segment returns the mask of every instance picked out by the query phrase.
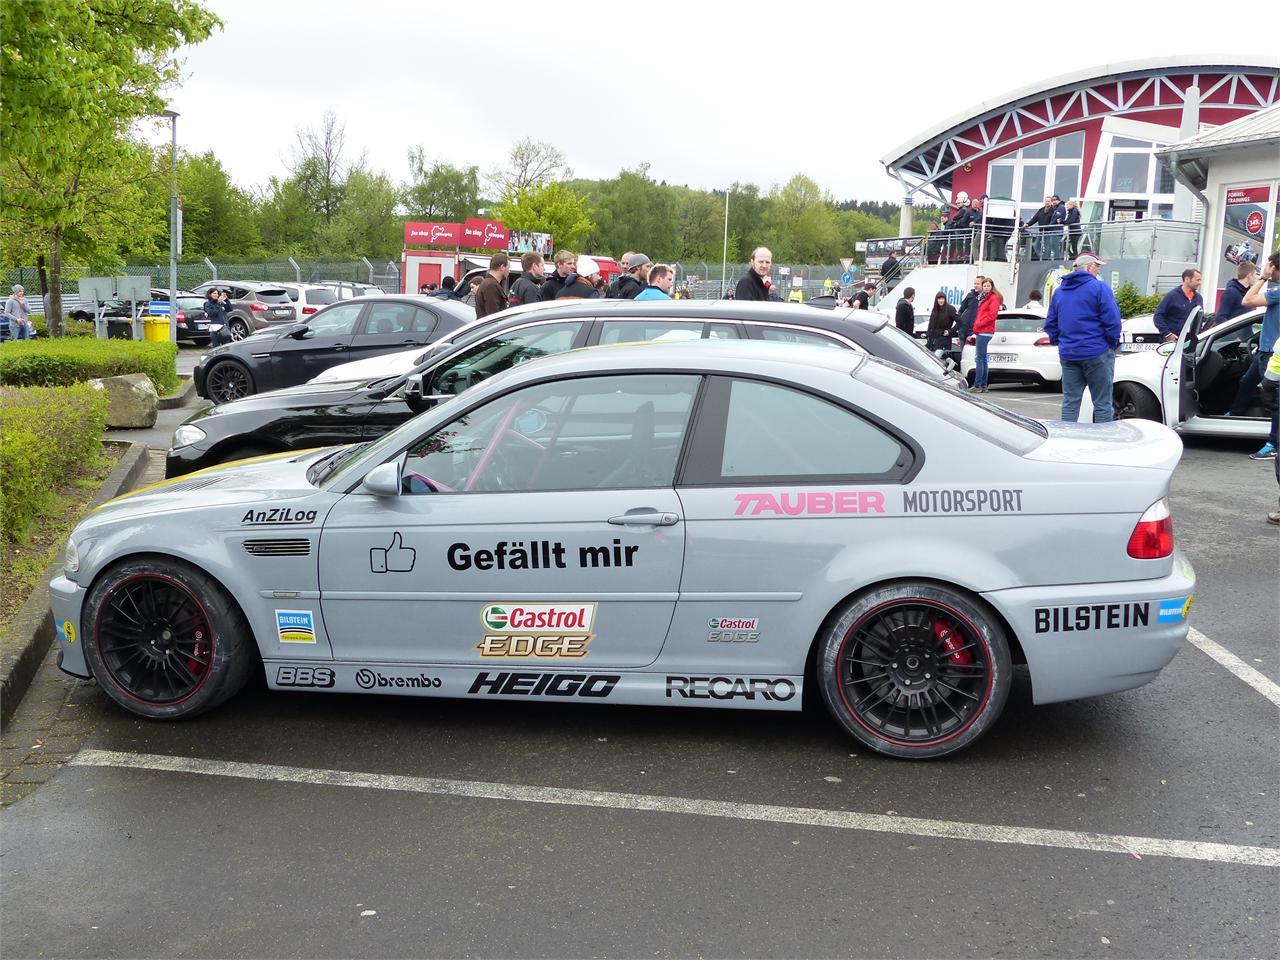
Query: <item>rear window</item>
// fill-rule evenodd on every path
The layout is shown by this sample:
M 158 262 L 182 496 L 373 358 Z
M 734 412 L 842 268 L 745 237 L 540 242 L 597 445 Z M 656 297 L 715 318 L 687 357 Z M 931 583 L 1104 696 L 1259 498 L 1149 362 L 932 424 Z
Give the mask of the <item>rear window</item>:
M 259 301 L 271 303 L 292 303 L 287 291 L 282 288 L 270 288 L 256 291 L 256 297 Z
M 932 380 L 936 380 L 945 376 L 948 369 L 933 353 L 923 347 L 921 342 L 892 324 L 886 324 L 875 331 L 875 335 L 896 344 L 903 356 L 903 361 L 908 364 L 912 370 Z
M 1045 319 L 1036 317 L 998 317 L 996 323 L 996 331 L 1004 333 L 1037 333 L 1043 330 Z
M 323 305 L 337 302 L 337 298 L 334 292 L 326 288 L 321 289 L 311 289 L 306 292 L 306 299 L 309 304 Z
M 203 299 L 198 297 L 179 297 L 177 301 L 179 309 L 184 310 L 189 310 L 193 309 L 200 310 L 203 308 Z

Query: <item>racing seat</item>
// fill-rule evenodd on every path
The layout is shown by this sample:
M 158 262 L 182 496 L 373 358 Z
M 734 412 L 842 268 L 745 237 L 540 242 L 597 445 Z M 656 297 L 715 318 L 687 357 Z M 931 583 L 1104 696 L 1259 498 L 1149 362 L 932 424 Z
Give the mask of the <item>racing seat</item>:
M 597 486 L 604 489 L 625 486 L 649 485 L 654 466 L 653 457 L 655 442 L 656 413 L 653 402 L 648 400 L 638 408 L 633 416 L 631 440 L 626 455 L 618 465 L 600 480 Z
M 1229 405 L 1234 391 L 1234 384 L 1224 384 L 1225 360 L 1216 350 L 1208 349 L 1197 362 L 1195 368 L 1195 386 L 1197 397 L 1197 405 L 1202 412 L 1212 414 L 1222 413 Z

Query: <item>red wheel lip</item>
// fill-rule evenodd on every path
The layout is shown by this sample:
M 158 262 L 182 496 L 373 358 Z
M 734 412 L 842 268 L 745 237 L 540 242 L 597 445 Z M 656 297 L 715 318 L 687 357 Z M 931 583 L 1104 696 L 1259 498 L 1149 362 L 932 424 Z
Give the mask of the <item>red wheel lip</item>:
M 210 667 L 194 688 L 186 695 L 176 700 L 159 702 L 146 700 L 134 695 L 124 688 L 107 666 L 101 653 L 100 634 L 102 607 L 100 607 L 94 622 L 94 656 L 102 666 L 105 674 L 111 679 L 113 687 L 126 698 L 145 707 L 171 707 L 180 705 L 188 701 L 204 688 L 212 672 L 212 664 L 216 654 L 218 639 L 210 616 L 205 606 L 186 585 L 175 579 L 164 574 L 156 573 L 130 575 L 111 588 L 107 596 L 135 580 L 160 580 L 172 585 L 188 596 L 203 616 L 209 633 L 210 643 Z
M 878 739 L 894 745 L 910 749 L 926 749 L 945 743 L 964 733 L 977 720 L 989 702 L 993 688 L 995 661 L 991 648 L 984 635 L 968 617 L 944 602 L 921 597 L 906 597 L 885 601 L 866 612 L 850 626 L 838 649 L 836 667 L 837 691 L 848 715 L 861 727 Z M 989 667 L 986 687 L 983 698 L 970 720 L 958 729 L 942 738 L 925 742 L 905 741 L 890 737 L 866 724 L 850 706 L 845 695 L 844 685 L 840 680 L 840 665 L 845 649 L 858 626 L 869 617 L 886 607 L 904 603 L 922 604 L 942 609 L 966 624 L 982 645 Z

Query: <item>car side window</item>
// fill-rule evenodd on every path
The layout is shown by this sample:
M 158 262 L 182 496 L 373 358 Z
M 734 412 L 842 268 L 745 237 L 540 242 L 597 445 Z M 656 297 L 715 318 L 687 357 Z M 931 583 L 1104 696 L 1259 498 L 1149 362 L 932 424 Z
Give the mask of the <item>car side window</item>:
M 512 330 L 486 338 L 445 362 L 436 370 L 432 383 L 432 392 L 438 394 L 456 394 L 495 374 L 526 361 L 567 351 L 572 347 L 585 321 L 572 321 L 561 323 L 545 324 Z
M 770 341 L 843 348 L 847 349 L 847 345 L 836 338 L 809 331 L 803 331 L 792 328 L 766 325 L 760 325 L 758 329 L 762 339 Z
M 345 304 L 329 308 L 316 314 L 309 322 L 307 327 L 306 338 L 325 336 L 350 336 L 353 332 L 362 307 L 362 304 Z
M 707 335 L 709 339 L 726 340 L 736 340 L 741 338 L 738 329 L 735 325 L 727 323 L 710 323 Z
M 650 375 L 639 374 L 570 379 L 532 385 L 486 403 L 426 437 L 407 452 L 403 476 L 405 493 L 520 492 L 584 489 L 618 489 L 671 486 L 700 377 L 696 375 Z
M 438 323 L 438 319 L 436 315 L 430 311 L 422 308 L 415 308 L 410 329 L 410 332 L 417 333 L 429 333 L 433 331 Z
M 700 321 L 653 318 L 644 320 L 607 320 L 602 322 L 598 344 L 605 345 L 627 343 L 684 341 L 701 339 L 704 324 Z
M 716 378 L 708 392 L 685 480 L 693 484 L 744 483 L 773 484 L 825 480 L 845 481 L 862 478 L 893 479 L 911 466 L 912 452 L 880 426 L 850 410 L 809 393 L 771 383 L 751 380 Z
M 371 305 L 366 316 L 365 333 L 372 335 L 405 333 L 411 331 L 414 321 L 414 314 L 418 312 L 416 307 L 406 303 L 384 302 Z

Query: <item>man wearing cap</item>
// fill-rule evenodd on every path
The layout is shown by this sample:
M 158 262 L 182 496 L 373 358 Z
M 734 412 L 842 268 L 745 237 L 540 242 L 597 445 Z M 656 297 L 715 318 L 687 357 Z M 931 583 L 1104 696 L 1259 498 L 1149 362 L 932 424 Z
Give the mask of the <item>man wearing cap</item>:
M 1093 423 L 1104 423 L 1114 420 L 1112 392 L 1115 354 L 1121 335 L 1120 311 L 1110 286 L 1098 278 L 1099 268 L 1107 263 L 1088 251 L 1074 260 L 1075 270 L 1063 278 L 1051 301 L 1044 329 L 1051 343 L 1058 346 L 1062 372 L 1062 421 L 1077 422 L 1084 389 L 1088 387 L 1093 406 Z
M 652 265 L 650 259 L 643 253 L 633 252 L 630 256 L 624 274 L 614 281 L 607 296 L 614 299 L 633 299 L 644 289 Z
M 769 294 L 772 263 L 772 253 L 768 248 L 760 247 L 753 251 L 749 269 L 738 282 L 735 289 L 735 299 L 739 301 L 758 301 L 767 302 L 770 298 Z
M 1201 272 L 1194 268 L 1188 268 L 1182 272 L 1182 283 L 1164 296 L 1157 307 L 1153 317 L 1154 325 L 1168 342 L 1176 341 L 1193 309 L 1198 307 L 1203 313 L 1203 300 L 1198 291 L 1202 281 Z
M 576 299 L 599 298 L 601 295 L 594 282 L 599 274 L 599 267 L 591 257 L 579 256 L 574 265 L 574 272 L 570 274 L 562 288 L 556 295 L 556 299 Z
M 509 273 L 510 266 L 508 254 L 499 251 L 491 256 L 489 271 L 481 281 L 475 293 L 475 313 L 477 319 L 503 310 L 507 305 L 507 292 L 505 288 L 505 281 Z
M 16 340 L 22 340 L 34 338 L 34 327 L 29 319 L 31 312 L 29 305 L 25 298 L 25 289 L 23 285 L 17 284 L 12 287 L 12 292 L 5 302 L 3 310 L 3 317 L 8 323 L 9 331 L 8 336 Z

